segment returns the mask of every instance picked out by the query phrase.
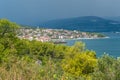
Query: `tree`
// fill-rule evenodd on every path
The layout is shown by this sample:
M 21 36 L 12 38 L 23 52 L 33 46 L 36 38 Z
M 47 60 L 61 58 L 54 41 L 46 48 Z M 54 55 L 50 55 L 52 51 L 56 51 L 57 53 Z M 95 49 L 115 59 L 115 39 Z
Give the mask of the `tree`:
M 70 53 L 70 54 L 66 55 L 65 59 L 63 60 L 63 62 L 62 62 L 62 67 L 65 72 L 72 75 L 76 77 L 80 77 L 80 76 L 88 76 L 89 74 L 94 72 L 94 69 L 96 67 L 96 64 L 97 64 L 97 60 L 95 56 L 95 52 L 92 51 L 84 50 L 84 46 L 83 46 L 84 44 L 80 43 L 75 44 L 75 46 L 72 47 L 72 48 L 76 48 L 76 51 L 75 52 L 71 50 L 75 50 L 75 49 L 69 50 L 68 53 Z M 72 53 L 70 51 L 72 51 Z M 71 48 L 68 48 L 71 49 Z M 83 46 L 83 47 L 82 46 Z
M 92 75 L 92 80 L 119 80 L 120 78 L 120 59 L 117 59 L 113 57 L 108 55 L 109 54 L 104 54 L 102 57 L 98 58 L 98 64 L 96 68 L 95 67 L 95 71 Z
M 10 37 L 8 38 L 12 37 L 12 38 L 16 36 L 16 30 L 19 26 L 15 23 L 8 21 L 10 20 L 4 19 L 0 19 L 0 38 L 6 37 Z
M 0 54 L 0 58 L 6 59 L 4 58 L 10 55 L 9 54 L 13 53 L 17 53 L 16 52 L 14 45 L 17 39 L 18 39 L 16 35 L 16 28 L 17 30 L 19 26 L 18 25 L 14 23 L 9 21 L 10 20 L 4 19 L 0 19 L 0 47 L 1 45 L 0 49 L 1 48 L 0 52 L 1 50 Z

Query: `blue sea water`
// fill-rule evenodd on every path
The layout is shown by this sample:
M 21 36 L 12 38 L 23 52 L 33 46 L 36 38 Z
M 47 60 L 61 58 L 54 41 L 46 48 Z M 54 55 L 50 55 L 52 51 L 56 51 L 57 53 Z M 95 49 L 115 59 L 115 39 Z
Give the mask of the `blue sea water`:
M 69 46 L 73 45 L 76 41 L 81 41 L 85 43 L 86 44 L 86 48 L 90 50 L 94 50 L 96 52 L 97 56 L 100 56 L 104 54 L 105 53 L 115 57 L 120 57 L 120 33 L 116 33 L 110 32 L 112 33 L 103 33 L 106 35 L 110 37 L 111 38 L 99 39 L 86 39 L 80 40 L 82 39 L 76 40 L 67 40 L 67 45 L 71 45 Z

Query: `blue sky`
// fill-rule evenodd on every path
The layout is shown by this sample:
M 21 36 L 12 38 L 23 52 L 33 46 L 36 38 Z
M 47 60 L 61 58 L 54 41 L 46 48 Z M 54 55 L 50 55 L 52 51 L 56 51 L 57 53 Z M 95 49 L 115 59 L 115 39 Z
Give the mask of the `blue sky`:
M 0 18 L 6 18 L 10 20 L 21 24 L 32 25 L 36 25 L 40 23 L 41 22 L 54 19 L 65 18 L 73 17 L 84 16 L 103 16 L 101 17 L 108 16 L 120 16 L 120 0 L 0 0 Z

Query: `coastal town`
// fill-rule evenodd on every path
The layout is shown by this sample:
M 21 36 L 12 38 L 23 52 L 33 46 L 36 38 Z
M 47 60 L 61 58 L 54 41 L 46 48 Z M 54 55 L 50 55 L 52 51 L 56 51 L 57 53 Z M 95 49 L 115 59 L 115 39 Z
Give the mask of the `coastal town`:
M 73 30 L 74 31 L 59 29 L 48 29 L 34 28 L 22 28 L 18 30 L 17 36 L 21 39 L 26 39 L 31 40 L 29 41 L 35 40 L 43 42 L 58 41 L 58 40 L 61 41 L 67 39 L 86 39 L 84 38 L 88 39 L 86 38 L 90 39 L 93 39 L 105 37 L 103 34 L 97 33 L 82 32 L 81 31 Z

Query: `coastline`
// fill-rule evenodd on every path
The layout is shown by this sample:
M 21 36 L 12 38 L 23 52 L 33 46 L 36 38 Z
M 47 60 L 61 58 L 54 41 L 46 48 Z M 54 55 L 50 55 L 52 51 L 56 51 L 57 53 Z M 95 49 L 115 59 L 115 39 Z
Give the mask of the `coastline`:
M 106 36 L 108 37 L 104 37 L 92 38 L 79 38 L 67 39 L 52 39 L 52 41 L 57 41 L 57 40 L 61 41 L 72 40 L 83 40 L 96 39 L 106 39 L 111 37 Z

